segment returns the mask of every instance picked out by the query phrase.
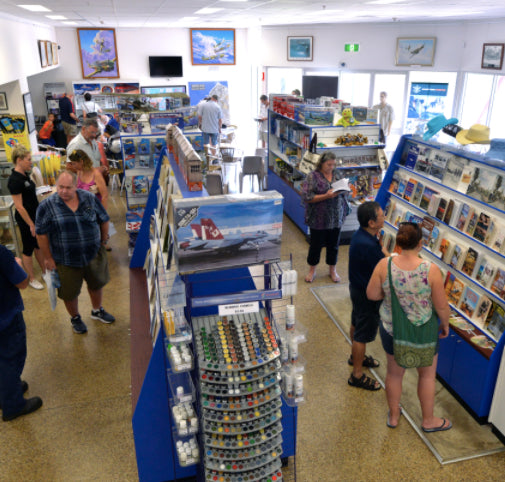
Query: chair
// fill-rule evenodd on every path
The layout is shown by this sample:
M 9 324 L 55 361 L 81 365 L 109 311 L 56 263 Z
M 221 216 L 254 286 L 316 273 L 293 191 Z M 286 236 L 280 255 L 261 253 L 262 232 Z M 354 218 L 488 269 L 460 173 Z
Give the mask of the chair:
M 111 177 L 111 191 L 113 191 L 116 186 L 120 189 L 120 195 L 122 192 L 125 184 L 120 181 L 120 175 L 123 174 L 123 169 L 122 160 L 108 159 L 109 167 L 109 174 Z
M 219 195 L 224 194 L 224 189 L 221 174 L 219 173 L 211 172 L 206 175 L 206 189 L 209 195 Z
M 243 180 L 244 176 L 250 175 L 252 176 L 256 175 L 258 178 L 259 191 L 263 191 L 263 179 L 264 175 L 263 166 L 263 159 L 259 156 L 244 156 L 243 161 L 242 170 L 239 176 L 239 181 L 240 191 L 242 194 L 243 188 Z
M 261 156 L 262 158 L 263 170 L 263 185 L 265 189 L 267 185 L 268 163 L 268 150 L 265 148 L 256 148 L 255 153 L 256 156 Z

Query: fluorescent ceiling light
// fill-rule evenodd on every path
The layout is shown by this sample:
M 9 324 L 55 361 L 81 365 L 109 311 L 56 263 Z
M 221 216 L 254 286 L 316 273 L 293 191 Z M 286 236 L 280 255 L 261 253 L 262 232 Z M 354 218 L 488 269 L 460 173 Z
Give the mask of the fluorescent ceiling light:
M 194 17 L 189 16 L 191 17 L 183 17 L 179 20 L 182 21 L 193 21 L 198 19 L 200 17 L 192 16 Z
M 46 15 L 47 18 L 55 20 L 64 20 L 68 18 L 62 15 Z
M 203 8 L 195 12 L 197 14 L 210 14 L 215 13 L 221 10 L 224 10 L 221 8 Z
M 71 25 L 77 25 L 77 22 L 73 21 L 65 21 L 61 23 L 64 23 L 62 24 Z
M 51 10 L 41 5 L 17 5 L 17 6 L 33 12 L 50 12 Z

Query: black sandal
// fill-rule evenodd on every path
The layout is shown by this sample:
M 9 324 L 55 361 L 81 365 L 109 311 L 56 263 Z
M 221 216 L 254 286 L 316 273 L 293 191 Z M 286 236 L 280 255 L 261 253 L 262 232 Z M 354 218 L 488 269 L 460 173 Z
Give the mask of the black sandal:
M 376 368 L 380 366 L 380 362 L 372 357 L 373 356 L 365 356 L 362 366 L 364 367 L 371 368 Z M 353 367 L 353 362 L 352 355 L 351 355 L 348 360 L 348 364 Z
M 371 391 L 375 391 L 380 390 L 381 386 L 380 385 L 376 385 L 377 381 L 363 374 L 360 378 L 356 378 L 352 373 L 348 380 L 348 384 L 355 387 L 360 388 Z

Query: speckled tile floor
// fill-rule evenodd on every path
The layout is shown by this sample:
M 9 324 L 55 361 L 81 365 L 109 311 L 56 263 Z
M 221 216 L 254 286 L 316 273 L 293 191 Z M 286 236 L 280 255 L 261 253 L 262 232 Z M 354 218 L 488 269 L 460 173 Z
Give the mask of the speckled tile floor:
M 89 318 L 89 302 L 85 293 L 81 295 L 81 312 L 90 332 L 84 336 L 73 335 L 64 306 L 59 304 L 54 312 L 50 311 L 45 290 L 41 292 L 28 288 L 23 293 L 28 334 L 28 357 L 23 378 L 30 383 L 29 396 L 42 396 L 45 405 L 37 412 L 8 423 L 0 422 L 0 482 L 37 481 L 136 481 L 137 475 L 131 421 L 130 385 L 128 261 L 125 236 L 122 231 L 124 220 L 124 199 L 116 193 L 111 197 L 109 211 L 119 232 L 111 241 L 113 250 L 110 254 L 112 280 L 105 290 L 104 307 L 116 316 L 117 322 L 107 327 Z M 505 475 L 505 453 L 498 454 L 443 466 L 438 462 L 408 423 L 403 423 L 394 431 L 387 428 L 385 422 L 387 408 L 383 390 L 373 394 L 347 386 L 349 345 L 310 291 L 311 287 L 329 285 L 326 269 L 321 268 L 313 284 L 303 283 L 307 245 L 299 230 L 286 218 L 284 225 L 282 252 L 286 255 L 292 254 L 298 274 L 297 317 L 309 329 L 307 342 L 299 348 L 307 363 L 307 402 L 299 408 L 297 441 L 296 480 L 292 458 L 285 472 L 287 481 L 316 482 L 400 480 L 502 481 Z M 347 283 L 347 246 L 340 250 L 338 269 L 343 281 Z

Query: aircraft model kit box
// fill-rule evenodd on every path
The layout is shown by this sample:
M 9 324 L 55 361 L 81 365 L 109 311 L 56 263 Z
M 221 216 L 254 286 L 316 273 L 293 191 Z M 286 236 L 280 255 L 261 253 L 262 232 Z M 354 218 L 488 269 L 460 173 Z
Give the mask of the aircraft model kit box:
M 283 196 L 276 191 L 268 191 L 258 193 L 214 196 L 202 198 L 173 199 L 173 212 L 174 252 L 179 272 L 188 273 L 244 266 L 280 259 L 283 211 Z

